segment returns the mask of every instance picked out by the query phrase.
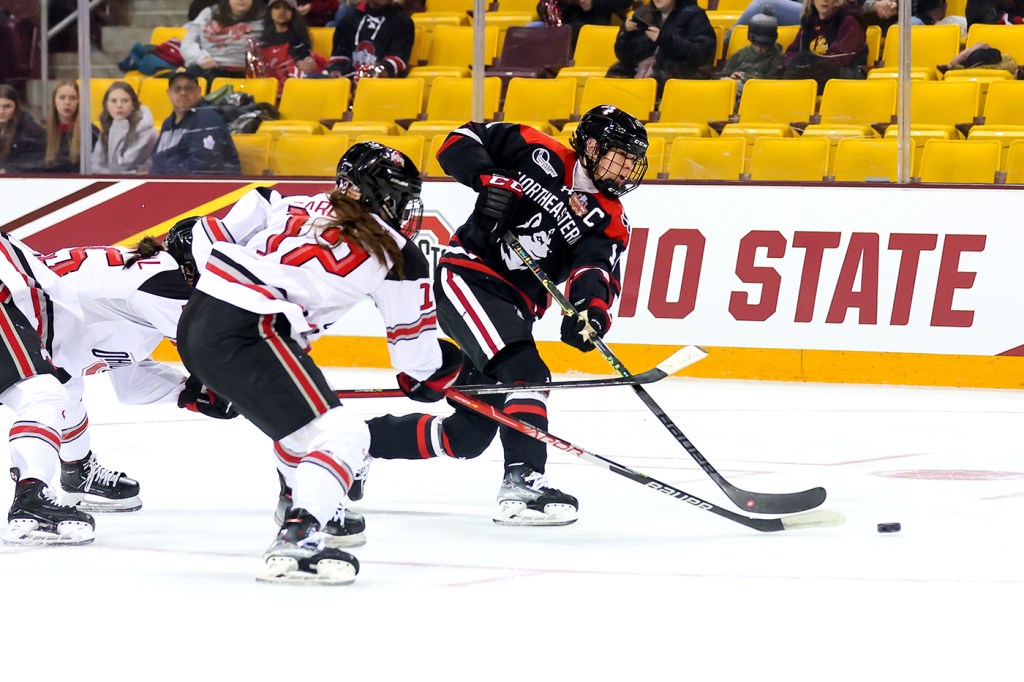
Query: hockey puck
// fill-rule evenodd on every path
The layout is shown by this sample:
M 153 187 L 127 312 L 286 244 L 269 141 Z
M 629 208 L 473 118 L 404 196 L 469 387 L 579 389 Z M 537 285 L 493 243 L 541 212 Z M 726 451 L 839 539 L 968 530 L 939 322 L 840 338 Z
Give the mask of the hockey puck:
M 877 524 L 877 531 L 880 533 L 895 533 L 901 531 L 901 524 L 897 522 L 891 523 L 881 523 Z

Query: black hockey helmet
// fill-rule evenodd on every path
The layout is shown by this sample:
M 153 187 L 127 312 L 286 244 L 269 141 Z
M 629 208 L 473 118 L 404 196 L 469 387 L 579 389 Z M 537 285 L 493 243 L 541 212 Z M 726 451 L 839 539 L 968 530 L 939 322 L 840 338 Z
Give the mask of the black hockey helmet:
M 648 140 L 645 128 L 639 120 L 627 113 L 611 105 L 602 105 L 593 108 L 584 114 L 570 139 L 570 145 L 576 152 L 583 166 L 600 192 L 611 197 L 619 197 L 636 188 L 644 177 L 648 167 L 647 154 Z M 602 158 L 609 150 L 618 150 L 634 161 L 625 181 L 615 178 L 595 179 L 595 173 Z M 587 142 L 593 138 L 597 144 L 596 154 L 587 155 Z
M 182 273 L 189 282 L 194 284 L 197 274 L 197 268 L 192 253 L 193 229 L 196 224 L 203 216 L 191 216 L 178 221 L 166 234 L 163 245 L 166 250 L 178 263 Z
M 361 194 L 361 204 L 408 238 L 412 238 L 419 231 L 423 212 L 421 197 L 422 181 L 415 163 L 404 153 L 372 141 L 365 141 L 353 145 L 343 154 L 337 166 L 336 179 L 339 189 L 347 185 L 356 187 Z

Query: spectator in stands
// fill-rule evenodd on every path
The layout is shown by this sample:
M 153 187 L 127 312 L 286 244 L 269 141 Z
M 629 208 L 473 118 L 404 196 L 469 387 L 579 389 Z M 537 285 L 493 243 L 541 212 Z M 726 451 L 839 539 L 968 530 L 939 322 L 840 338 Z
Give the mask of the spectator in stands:
M 285 78 L 298 77 L 322 77 L 321 73 L 326 66 L 326 61 L 313 54 L 310 34 L 302 17 L 296 10 L 296 0 L 272 0 L 264 19 L 260 51 L 263 75 L 277 78 L 282 89 Z
M 753 0 L 744 10 L 734 25 L 749 25 L 753 17 L 758 14 L 767 14 L 776 18 L 779 26 L 791 26 L 800 24 L 803 7 L 802 0 Z M 727 35 L 731 35 L 731 28 Z
M 210 105 L 203 100 L 198 80 L 189 72 L 177 72 L 170 77 L 168 94 L 175 111 L 163 123 L 152 160 L 151 173 L 173 175 L 204 174 L 240 174 L 240 165 L 237 151 L 223 120 Z
M 181 46 L 181 52 L 187 71 L 198 77 L 205 77 L 209 80 L 219 76 L 245 76 L 246 56 L 250 39 L 258 41 L 262 30 L 261 21 L 265 7 L 262 3 L 251 0 L 218 0 L 217 4 L 203 9 L 195 19 L 187 24 L 187 31 Z
M 897 24 L 898 16 L 898 0 L 864 0 L 862 7 L 862 17 L 867 25 L 878 25 L 884 36 L 890 26 Z
M 774 16 L 759 14 L 752 17 L 748 26 L 748 38 L 751 44 L 736 51 L 725 64 L 722 70 L 722 79 L 735 79 L 737 103 L 739 102 L 745 82 L 752 78 L 772 79 L 782 77 L 783 50 L 778 43 L 778 23 Z
M 148 168 L 151 153 L 158 137 L 150 110 L 139 102 L 138 96 L 130 84 L 118 80 L 108 88 L 103 99 L 103 110 L 100 116 L 101 130 L 91 155 L 91 167 L 95 173 L 122 174 L 145 172 Z
M 21 173 L 39 170 L 42 165 L 45 147 L 43 128 L 23 109 L 19 95 L 14 87 L 6 84 L 0 84 L 0 173 Z
M 978 23 L 985 24 L 1024 24 L 1024 0 L 967 0 L 965 12 L 968 26 Z
M 42 170 L 46 172 L 59 173 L 78 173 L 80 169 L 80 151 L 82 147 L 80 139 L 79 112 L 80 93 L 75 80 L 66 80 L 58 83 L 52 93 L 50 110 L 45 129 L 45 150 Z M 93 140 L 98 136 L 98 129 L 93 125 Z
M 599 25 L 611 25 L 613 14 L 623 17 L 633 4 L 632 0 L 539 0 L 537 7 L 538 16 L 543 17 L 548 25 L 570 25 L 573 31 L 572 44 L 574 49 L 580 29 L 586 24 Z M 552 17 L 553 12 L 557 14 L 557 20 Z
M 961 39 L 966 41 L 967 33 L 967 22 L 965 16 L 947 15 L 947 0 L 913 0 L 911 25 L 945 25 L 950 24 L 957 25 L 961 30 Z
M 404 9 L 392 0 L 365 0 L 357 5 L 350 7 L 336 27 L 334 33 L 332 54 L 328 68 L 329 75 L 333 77 L 347 76 L 355 74 L 382 77 L 404 77 L 408 70 L 414 36 L 414 23 Z
M 819 94 L 823 91 L 825 82 L 832 78 L 864 78 L 865 74 L 859 67 L 866 64 L 867 54 L 866 33 L 857 0 L 803 0 L 803 15 L 798 33 L 786 50 L 783 77 L 796 79 L 811 78 L 818 82 Z
M 651 0 L 636 9 L 632 17 L 626 20 L 615 41 L 615 54 L 618 60 L 608 71 L 608 77 L 633 78 L 654 77 L 661 87 L 668 78 L 705 79 L 709 77 L 716 50 L 716 36 L 705 11 L 693 0 Z

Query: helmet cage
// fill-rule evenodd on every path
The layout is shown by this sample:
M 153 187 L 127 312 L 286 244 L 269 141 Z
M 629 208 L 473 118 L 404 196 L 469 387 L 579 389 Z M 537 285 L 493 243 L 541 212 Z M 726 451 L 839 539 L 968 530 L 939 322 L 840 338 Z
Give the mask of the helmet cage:
M 202 218 L 198 216 L 191 216 L 177 222 L 166 234 L 163 244 L 164 248 L 174 259 L 178 264 L 183 276 L 190 284 L 194 284 L 198 276 L 196 264 L 192 254 L 193 230 L 196 222 Z
M 338 165 L 336 179 L 340 189 L 349 184 L 359 190 L 361 204 L 407 238 L 412 238 L 419 230 L 422 222 L 423 206 L 419 196 L 423 184 L 415 164 L 405 154 L 375 142 L 364 142 L 353 146 L 343 155 Z
M 619 197 L 638 187 L 648 169 L 647 151 L 648 147 L 646 132 L 636 119 L 614 107 L 603 105 L 586 113 L 570 139 L 570 144 L 576 152 L 585 170 L 599 191 L 610 197 Z M 595 179 L 600 162 L 611 151 L 617 151 L 634 159 L 634 165 L 626 179 L 620 182 L 617 178 Z M 591 138 L 596 142 L 597 148 L 592 155 L 587 153 L 587 143 Z

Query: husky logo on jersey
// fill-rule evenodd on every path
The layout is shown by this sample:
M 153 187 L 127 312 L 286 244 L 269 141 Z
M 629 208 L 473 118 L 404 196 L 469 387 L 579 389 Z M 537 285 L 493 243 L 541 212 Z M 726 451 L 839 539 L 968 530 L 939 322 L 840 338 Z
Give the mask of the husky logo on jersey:
M 540 260 L 546 257 L 550 252 L 551 233 L 539 229 L 542 221 L 542 213 L 537 213 L 525 224 L 519 226 L 515 229 L 516 235 L 524 249 L 536 260 Z M 528 268 L 506 243 L 501 242 L 501 252 L 504 263 L 509 270 L 524 270 Z
M 557 174 L 553 166 L 550 161 L 550 155 L 548 150 L 544 148 L 539 148 L 534 150 L 532 157 L 535 164 L 539 167 L 547 174 L 552 177 L 557 177 Z

